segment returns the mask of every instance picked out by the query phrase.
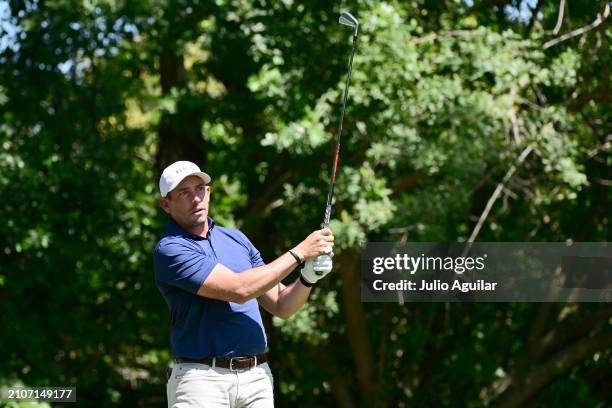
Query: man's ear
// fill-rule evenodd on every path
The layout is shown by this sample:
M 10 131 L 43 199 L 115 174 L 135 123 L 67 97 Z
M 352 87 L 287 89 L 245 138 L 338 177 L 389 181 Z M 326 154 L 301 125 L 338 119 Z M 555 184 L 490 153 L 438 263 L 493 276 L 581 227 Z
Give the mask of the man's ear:
M 168 198 L 164 197 L 161 197 L 159 203 L 160 207 L 167 213 L 170 214 L 170 207 L 168 202 Z

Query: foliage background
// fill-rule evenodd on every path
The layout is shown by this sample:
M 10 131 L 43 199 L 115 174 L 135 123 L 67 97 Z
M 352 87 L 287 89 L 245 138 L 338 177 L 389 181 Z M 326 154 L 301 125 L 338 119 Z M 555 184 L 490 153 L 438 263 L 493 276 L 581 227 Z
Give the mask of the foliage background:
M 220 224 L 242 228 L 269 262 L 314 229 L 322 219 L 351 34 L 335 22 L 340 10 L 352 10 L 362 23 L 346 120 L 332 227 L 338 242 L 335 273 L 315 290 L 307 307 L 287 322 L 266 318 L 278 406 L 610 406 L 612 310 L 608 304 L 361 304 L 359 294 L 359 245 L 365 241 L 465 241 L 473 235 L 480 241 L 608 241 L 611 192 L 610 2 L 602 1 L 495 0 L 483 1 L 327 1 L 155 0 L 0 0 L 0 315 L 0 386 L 77 386 L 79 406 L 164 406 L 169 324 L 167 309 L 152 280 L 152 249 L 165 227 L 165 217 L 158 208 L 156 183 L 162 167 L 177 159 L 193 160 L 213 175 L 212 214 Z

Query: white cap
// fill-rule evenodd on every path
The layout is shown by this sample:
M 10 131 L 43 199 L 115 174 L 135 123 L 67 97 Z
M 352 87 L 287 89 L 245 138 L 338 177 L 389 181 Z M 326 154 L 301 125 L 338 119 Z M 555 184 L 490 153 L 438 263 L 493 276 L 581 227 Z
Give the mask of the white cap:
M 168 193 L 178 186 L 184 178 L 192 175 L 200 177 L 206 184 L 210 183 L 211 179 L 209 175 L 201 171 L 197 165 L 188 161 L 177 161 L 164 169 L 159 181 L 159 187 L 161 196 L 166 197 Z

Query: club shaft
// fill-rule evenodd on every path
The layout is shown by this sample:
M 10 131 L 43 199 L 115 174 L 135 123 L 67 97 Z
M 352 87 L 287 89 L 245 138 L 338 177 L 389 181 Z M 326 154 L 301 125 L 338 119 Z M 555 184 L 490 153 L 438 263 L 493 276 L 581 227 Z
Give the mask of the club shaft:
M 330 177 L 330 183 L 325 212 L 323 224 L 324 229 L 328 227 L 330 222 L 332 202 L 334 191 L 337 170 L 339 159 L 339 155 L 341 143 L 340 143 L 343 127 L 343 123 L 351 78 L 352 74 L 352 68 L 353 60 L 356 48 L 357 35 L 353 36 L 352 48 L 349 63 L 349 68 L 344 91 L 342 108 L 339 126 L 336 138 L 336 150 L 334 158 L 334 162 Z

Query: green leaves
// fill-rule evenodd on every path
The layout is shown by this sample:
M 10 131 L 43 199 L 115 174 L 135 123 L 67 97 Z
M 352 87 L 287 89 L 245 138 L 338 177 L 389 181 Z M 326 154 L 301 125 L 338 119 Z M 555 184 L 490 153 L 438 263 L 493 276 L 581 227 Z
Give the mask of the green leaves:
M 303 343 L 305 339 L 309 345 L 318 346 L 327 343 L 330 339 L 330 334 L 324 320 L 337 317 L 339 313 L 339 307 L 337 301 L 335 292 L 324 292 L 316 289 L 311 296 L 311 302 L 309 302 L 303 307 L 290 319 L 284 321 L 276 317 L 273 318 L 273 325 L 278 328 L 280 333 L 297 343 Z
M 0 333 L 1 379 L 26 378 L 35 384 L 77 383 L 89 400 L 122 406 L 163 405 L 163 371 L 169 360 L 167 337 L 169 316 L 152 278 L 151 251 L 164 228 L 165 216 L 158 208 L 157 185 L 161 162 L 177 152 L 192 154 L 213 177 L 211 213 L 220 225 L 241 227 L 269 262 L 319 226 L 325 203 L 351 43 L 350 34 L 336 23 L 338 11 L 330 2 L 282 2 L 137 0 L 128 2 L 106 1 L 11 2 L 5 22 L 14 28 L 0 57 L 0 212 L 0 313 L 11 328 Z M 517 166 L 485 221 L 477 240 L 524 241 L 609 240 L 609 91 L 607 85 L 609 38 L 599 28 L 544 50 L 558 16 L 558 3 L 537 3 L 542 16 L 529 23 L 510 14 L 519 4 L 497 9 L 486 2 L 376 2 L 365 0 L 350 5 L 361 23 L 342 138 L 331 227 L 336 237 L 337 270 L 314 292 L 307 306 L 290 320 L 269 326 L 271 349 L 285 357 L 271 363 L 282 375 L 278 405 L 450 405 L 478 406 L 489 402 L 486 390 L 501 377 L 508 378 L 524 355 L 535 306 L 360 305 L 358 292 L 359 250 L 367 240 L 461 241 L 469 237 L 490 196 L 512 167 Z M 557 381 L 532 404 L 544 405 L 577 389 L 576 405 L 596 405 L 599 397 L 587 385 L 591 367 L 587 364 Z M 559 33 L 592 22 L 600 2 L 577 2 Z M 527 147 L 534 150 L 522 164 L 516 159 Z M 373 360 L 369 371 L 354 362 Z M 603 350 L 598 364 L 609 361 L 609 351 Z M 159 144 L 164 131 L 174 136 Z M 370 386 L 360 391 L 362 377 Z M 589 315 L 579 309 L 576 319 Z
M 327 119 L 330 108 L 328 104 L 324 101 L 320 101 L 313 110 L 307 109 L 302 120 L 285 125 L 281 124 L 278 133 L 268 132 L 261 142 L 261 146 L 274 146 L 277 152 L 288 151 L 296 155 L 312 154 L 316 149 L 331 139 L 331 135 L 325 130 L 324 123 Z

